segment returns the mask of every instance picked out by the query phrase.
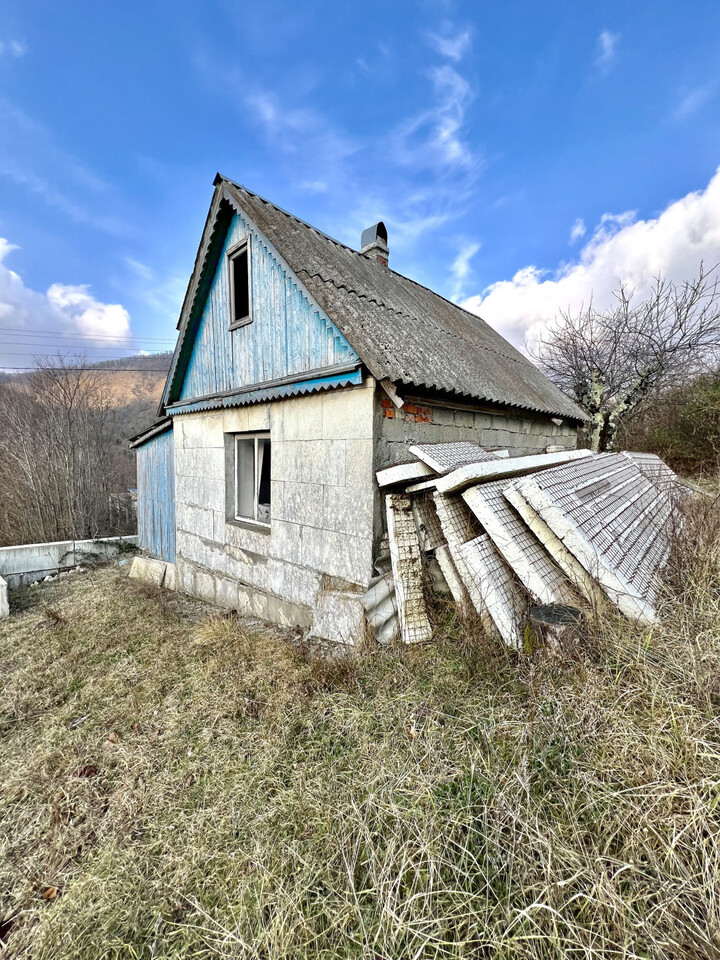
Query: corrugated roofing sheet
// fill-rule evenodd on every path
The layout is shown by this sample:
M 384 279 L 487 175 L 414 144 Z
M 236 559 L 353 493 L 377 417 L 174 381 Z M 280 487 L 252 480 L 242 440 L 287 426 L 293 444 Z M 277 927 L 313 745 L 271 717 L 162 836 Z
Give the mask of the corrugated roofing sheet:
M 577 461 L 517 480 L 514 486 L 619 607 L 627 615 L 653 621 L 658 575 L 666 559 L 668 551 L 667 526 L 672 507 L 672 498 L 641 471 L 634 459 L 621 454 L 608 453 Z
M 586 419 L 585 414 L 486 322 L 417 283 L 343 245 L 230 180 L 220 180 L 230 199 L 251 218 L 305 285 L 310 294 L 343 333 L 375 377 L 578 420 Z

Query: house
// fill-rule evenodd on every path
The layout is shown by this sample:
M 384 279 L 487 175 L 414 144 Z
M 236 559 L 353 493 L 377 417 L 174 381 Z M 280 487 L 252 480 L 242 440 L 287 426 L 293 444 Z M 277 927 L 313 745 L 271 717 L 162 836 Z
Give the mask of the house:
M 234 182 L 219 175 L 178 324 L 179 333 L 156 424 L 131 442 L 137 451 L 139 541 L 147 552 L 168 562 L 167 583 L 173 577 L 178 590 L 276 622 L 298 624 L 320 637 L 351 641 L 363 627 L 360 597 L 367 590 L 383 533 L 383 509 L 375 475 L 377 469 L 408 460 L 409 445 L 462 439 L 513 454 L 541 452 L 549 445 L 573 448 L 583 413 L 486 322 L 388 267 L 388 232 L 381 222 L 363 233 L 360 252 L 345 246 Z

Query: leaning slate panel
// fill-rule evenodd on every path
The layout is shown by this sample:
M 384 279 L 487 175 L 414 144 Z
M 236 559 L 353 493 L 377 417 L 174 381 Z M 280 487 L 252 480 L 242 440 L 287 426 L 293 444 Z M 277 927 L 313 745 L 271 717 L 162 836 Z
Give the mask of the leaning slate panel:
M 573 605 L 578 601 L 570 583 L 544 547 L 518 515 L 503 494 L 509 482 L 504 479 L 476 485 L 464 491 L 462 496 L 492 540 L 496 548 L 534 599 L 542 605 L 558 604 Z
M 659 573 L 667 557 L 669 546 L 667 530 L 672 504 L 672 498 L 643 474 L 636 462 L 622 454 L 602 454 L 519 479 L 515 483 L 516 488 L 567 548 L 599 583 L 610 598 L 625 615 L 649 622 L 654 621 Z

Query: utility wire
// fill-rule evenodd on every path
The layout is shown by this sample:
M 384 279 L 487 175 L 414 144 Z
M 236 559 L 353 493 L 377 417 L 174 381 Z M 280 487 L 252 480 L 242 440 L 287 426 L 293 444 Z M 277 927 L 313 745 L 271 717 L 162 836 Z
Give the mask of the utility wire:
M 0 366 L 0 375 L 9 371 L 41 371 L 45 369 L 54 371 L 89 372 L 91 371 L 103 373 L 122 373 L 129 372 L 151 374 L 161 374 L 166 376 L 168 371 L 165 369 L 152 370 L 137 368 L 125 368 L 101 367 L 89 365 L 85 367 L 55 367 L 39 368 L 35 366 L 30 367 Z
M 125 336 L 100 335 L 76 333 L 64 333 L 52 331 L 46 331 L 38 328 L 34 329 L 30 328 L 10 328 L 0 327 L 0 333 L 21 334 L 32 336 L 77 339 L 87 339 L 110 340 L 114 341 L 126 339 L 145 342 L 168 343 L 175 343 L 174 338 L 139 337 L 132 334 Z

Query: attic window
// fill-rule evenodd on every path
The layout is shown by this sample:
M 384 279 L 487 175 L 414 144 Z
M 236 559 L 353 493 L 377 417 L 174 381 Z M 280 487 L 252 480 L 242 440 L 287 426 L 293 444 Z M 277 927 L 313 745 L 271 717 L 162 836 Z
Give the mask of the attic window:
M 250 306 L 249 242 L 246 240 L 228 253 L 230 301 L 230 329 L 251 323 Z

